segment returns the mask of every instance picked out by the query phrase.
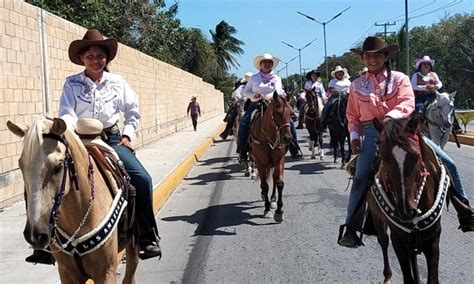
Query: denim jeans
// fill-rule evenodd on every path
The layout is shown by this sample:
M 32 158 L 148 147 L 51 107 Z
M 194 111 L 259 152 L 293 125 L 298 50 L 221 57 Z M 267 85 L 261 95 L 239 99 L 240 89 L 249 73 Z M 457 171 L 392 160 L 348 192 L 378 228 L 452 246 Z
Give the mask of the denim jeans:
M 249 151 L 247 143 L 250 132 L 250 124 L 251 116 L 252 112 L 256 109 L 259 104 L 256 102 L 250 102 L 243 116 L 240 121 L 238 134 L 237 147 L 237 152 L 240 153 L 244 153 Z
M 442 162 L 446 167 L 449 173 L 455 192 L 460 196 L 468 200 L 467 196 L 464 190 L 459 173 L 455 164 L 453 160 L 437 145 L 431 140 L 427 137 L 423 136 L 424 141 L 433 148 L 433 149 Z
M 297 134 L 296 129 L 292 120 L 290 120 L 290 129 L 292 137 L 292 142 L 290 143 L 289 150 L 291 155 L 294 155 L 299 153 L 300 148 L 297 141 Z
M 379 137 L 380 135 L 373 125 L 364 126 L 364 140 L 357 161 L 356 170 L 354 178 L 349 197 L 349 201 L 347 211 L 346 224 L 350 223 L 356 211 L 358 206 L 368 190 L 368 175 L 369 175 L 374 162 L 379 142 Z
M 119 131 L 109 136 L 105 142 L 113 148 L 117 153 L 131 179 L 131 183 L 136 189 L 136 204 L 137 216 L 141 216 L 150 228 L 139 227 L 140 232 L 140 236 L 145 234 L 152 233 L 150 229 L 158 231 L 154 213 L 153 210 L 153 189 L 152 178 L 131 150 L 127 147 L 119 144 L 121 141 L 121 135 Z

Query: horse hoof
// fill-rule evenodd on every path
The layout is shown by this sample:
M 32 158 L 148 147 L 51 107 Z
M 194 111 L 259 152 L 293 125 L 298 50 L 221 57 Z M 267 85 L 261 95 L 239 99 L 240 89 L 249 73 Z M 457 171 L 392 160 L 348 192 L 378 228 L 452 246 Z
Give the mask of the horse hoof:
M 320 160 L 324 160 L 326 158 L 324 156 L 320 156 Z
M 344 163 L 343 163 L 340 168 L 341 169 L 345 169 L 346 167 Z
M 263 216 L 264 218 L 269 219 L 274 218 L 272 211 L 268 210 L 269 211 L 265 210 Z
M 277 203 L 274 201 L 270 203 L 270 208 L 272 209 L 276 209 L 277 207 Z
M 277 223 L 281 223 L 283 220 L 283 212 L 281 213 L 275 213 L 274 215 L 274 219 Z
M 315 159 L 317 157 L 315 155 L 311 155 L 311 159 Z
M 384 280 L 384 282 L 382 283 L 387 284 L 392 284 L 392 283 L 391 279 L 387 279 L 389 280 Z

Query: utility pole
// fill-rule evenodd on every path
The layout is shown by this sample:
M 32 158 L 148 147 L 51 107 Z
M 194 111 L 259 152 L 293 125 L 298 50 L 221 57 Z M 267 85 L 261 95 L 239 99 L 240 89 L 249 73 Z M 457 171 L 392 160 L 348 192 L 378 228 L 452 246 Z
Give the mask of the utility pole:
M 387 34 L 387 26 L 388 26 L 396 25 L 396 22 L 388 22 L 381 24 L 375 23 L 375 26 L 384 26 L 384 40 L 386 40 Z M 388 32 L 391 34 L 395 34 L 395 32 Z M 379 35 L 379 33 L 376 34 Z
M 409 37 L 408 18 L 408 0 L 405 0 L 405 32 L 406 50 L 406 74 L 408 75 L 410 74 L 409 49 Z

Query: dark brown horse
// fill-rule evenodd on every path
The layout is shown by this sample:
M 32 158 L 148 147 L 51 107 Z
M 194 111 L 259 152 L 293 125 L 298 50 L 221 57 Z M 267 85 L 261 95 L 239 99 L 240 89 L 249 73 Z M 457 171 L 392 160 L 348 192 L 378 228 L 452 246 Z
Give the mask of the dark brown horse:
M 346 141 L 349 142 L 350 140 L 347 121 L 346 116 L 346 110 L 348 98 L 348 94 L 340 92 L 336 92 L 331 95 L 333 96 L 333 103 L 329 110 L 328 116 L 328 120 L 327 124 L 329 129 L 330 137 L 330 144 L 333 152 L 334 162 L 335 164 L 337 161 L 337 151 L 338 147 L 341 157 L 341 168 L 344 168 L 346 163 L 350 161 L 351 155 L 351 146 L 348 142 L 348 151 L 347 156 L 345 152 L 345 147 Z
M 290 130 L 290 122 L 292 109 L 286 99 L 274 92 L 273 97 L 266 110 L 261 116 L 256 119 L 251 128 L 251 155 L 256 164 L 261 182 L 261 188 L 262 198 L 265 203 L 264 218 L 272 218 L 271 203 L 268 194 L 269 188 L 268 179 L 273 170 L 273 190 L 272 199 L 274 199 L 275 191 L 278 188 L 278 197 L 277 206 L 274 217 L 276 222 L 282 222 L 283 218 L 283 209 L 282 194 L 284 186 L 283 175 L 284 169 L 285 155 L 292 138 Z
M 377 233 L 378 241 L 382 248 L 384 263 L 384 283 L 391 283 L 392 274 L 388 258 L 388 247 L 389 239 L 386 228 L 389 227 L 393 247 L 399 261 L 403 275 L 404 283 L 420 283 L 417 261 L 417 254 L 423 253 L 426 258 L 428 273 L 428 283 L 438 283 L 439 247 L 441 228 L 440 217 L 445 201 L 449 184 L 449 178 L 444 168 L 439 162 L 434 152 L 424 141 L 417 129 L 418 122 L 415 117 L 408 120 L 391 120 L 384 125 L 377 120 L 374 126 L 381 131 L 379 152 L 380 162 L 368 199 L 369 207 Z
M 315 159 L 315 148 L 317 145 L 317 152 L 321 160 L 324 160 L 323 141 L 322 132 L 320 119 L 323 107 L 322 101 L 316 92 L 312 91 L 306 91 L 306 100 L 304 118 L 305 124 L 310 136 L 309 137 L 309 149 L 311 152 L 311 159 Z

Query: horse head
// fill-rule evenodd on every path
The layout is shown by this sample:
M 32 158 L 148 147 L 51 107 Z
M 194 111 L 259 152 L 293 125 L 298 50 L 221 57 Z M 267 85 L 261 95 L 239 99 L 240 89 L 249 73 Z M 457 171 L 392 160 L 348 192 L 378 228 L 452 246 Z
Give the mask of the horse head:
M 291 107 L 284 97 L 280 96 L 276 91 L 273 94 L 273 98 L 268 110 L 267 109 L 267 113 L 271 114 L 274 123 L 278 131 L 280 136 L 280 140 L 284 142 L 287 146 L 291 142 L 292 138 L 290 126 L 290 122 L 292 113 L 292 109 Z
M 418 120 L 417 116 L 413 116 L 409 119 L 390 119 L 384 126 L 378 119 L 374 120 L 375 127 L 381 132 L 379 149 L 380 161 L 379 176 L 381 184 L 390 197 L 395 207 L 395 213 L 400 221 L 411 222 L 420 212 L 418 207 L 421 195 L 426 179 L 427 172 L 421 154 L 419 137 L 417 132 Z
M 445 92 L 441 93 L 436 92 L 436 98 L 426 109 L 426 115 L 425 113 L 427 119 L 440 125 L 445 129 L 450 129 L 452 126 L 454 118 L 453 119 L 454 105 L 454 98 L 457 92 L 449 93 Z
M 67 147 L 65 143 L 61 143 L 62 137 L 76 136 L 68 130 L 66 124 L 62 119 L 58 118 L 51 119 L 39 118 L 29 127 L 9 121 L 7 123 L 8 129 L 20 138 L 24 138 L 23 145 L 23 149 L 19 161 L 19 167 L 22 173 L 24 185 L 24 191 L 27 215 L 27 222 L 23 233 L 26 241 L 34 247 L 39 249 L 46 248 L 50 243 L 54 226 L 53 216 L 57 198 L 62 200 L 63 195 L 67 195 L 69 187 L 65 186 L 63 194 L 59 194 L 62 185 L 69 178 L 67 174 L 67 165 L 65 162 L 67 159 Z M 59 206 L 56 208 L 59 212 Z M 56 137 L 58 139 L 50 139 Z

